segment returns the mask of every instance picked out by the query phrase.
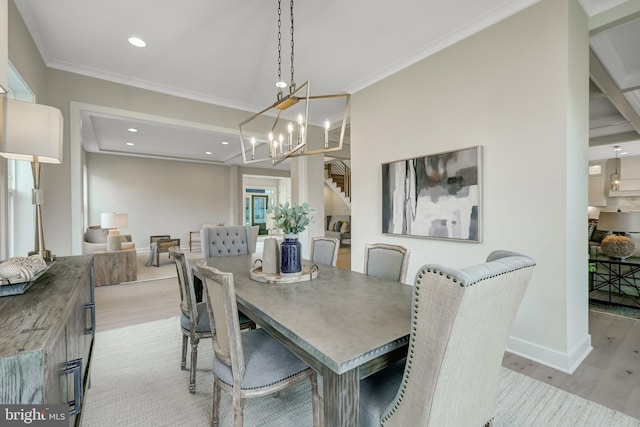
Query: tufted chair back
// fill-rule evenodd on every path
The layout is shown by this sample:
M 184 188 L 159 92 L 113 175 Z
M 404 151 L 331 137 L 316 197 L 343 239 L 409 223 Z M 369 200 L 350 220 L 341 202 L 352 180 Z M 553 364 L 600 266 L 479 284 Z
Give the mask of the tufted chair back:
M 201 229 L 202 251 L 204 258 L 212 257 L 231 256 L 241 255 L 254 253 L 256 249 L 258 226 L 217 226 L 215 227 L 204 227 Z
M 491 423 L 495 413 L 502 359 L 513 321 L 533 272 L 535 263 L 530 257 L 507 251 L 495 251 L 489 255 L 485 263 L 458 270 L 435 264 L 424 265 L 416 275 L 413 297 L 411 330 L 408 355 L 404 369 L 397 374 L 399 388 L 386 388 L 396 395 L 385 403 L 371 398 L 385 390 L 380 384 L 392 384 L 392 382 L 368 383 L 368 379 L 361 383 L 361 425 L 406 426 L 410 425 L 433 426 L 483 426 Z M 392 377 L 383 370 L 379 378 Z

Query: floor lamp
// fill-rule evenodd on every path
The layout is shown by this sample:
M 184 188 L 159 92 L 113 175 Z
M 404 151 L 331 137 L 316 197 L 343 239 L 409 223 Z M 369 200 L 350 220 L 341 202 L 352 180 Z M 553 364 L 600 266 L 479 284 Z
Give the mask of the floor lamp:
M 40 189 L 40 163 L 47 163 L 61 164 L 62 160 L 63 148 L 63 116 L 59 109 L 53 107 L 5 98 L 3 104 L 2 139 L 0 143 L 0 156 L 10 159 L 26 160 L 31 162 L 34 187 L 32 195 L 32 202 L 35 206 L 35 248 L 28 255 L 40 254 L 46 261 L 52 261 L 56 258 L 50 251 L 45 249 L 41 207 L 43 200 L 42 193 Z

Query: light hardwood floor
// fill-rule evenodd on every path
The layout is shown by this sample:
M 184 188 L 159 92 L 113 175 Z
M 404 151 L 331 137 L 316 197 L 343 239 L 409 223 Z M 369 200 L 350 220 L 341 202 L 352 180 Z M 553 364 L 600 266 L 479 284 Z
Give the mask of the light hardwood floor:
M 640 321 L 613 315 L 590 311 L 589 316 L 589 331 L 591 335 L 593 350 L 571 376 L 540 364 L 507 352 L 503 360 L 503 366 L 634 417 L 640 419 Z M 96 287 L 96 323 L 98 332 L 179 315 L 179 298 L 177 278 L 170 278 L 136 283 Z M 350 252 L 347 247 L 340 250 L 338 264 L 344 268 L 350 268 Z

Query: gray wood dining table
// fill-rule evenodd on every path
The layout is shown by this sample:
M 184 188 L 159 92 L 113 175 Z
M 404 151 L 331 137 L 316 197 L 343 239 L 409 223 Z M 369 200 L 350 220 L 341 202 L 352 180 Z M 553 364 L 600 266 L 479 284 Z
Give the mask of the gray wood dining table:
M 250 273 L 256 255 L 234 256 L 208 258 L 200 261 L 219 270 L 233 273 L 238 305 L 240 310 L 282 343 L 321 375 L 324 406 L 324 426 L 358 426 L 359 381 L 363 378 L 406 356 L 410 330 L 412 286 L 402 284 L 327 265 L 319 264 L 319 276 L 313 280 L 291 283 L 267 283 L 251 280 Z M 302 265 L 310 266 L 305 260 Z

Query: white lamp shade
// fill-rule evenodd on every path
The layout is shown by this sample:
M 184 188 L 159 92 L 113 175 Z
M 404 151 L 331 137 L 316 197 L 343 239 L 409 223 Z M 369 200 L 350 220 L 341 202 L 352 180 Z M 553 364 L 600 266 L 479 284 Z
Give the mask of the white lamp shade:
M 600 212 L 597 227 L 600 230 L 615 232 L 640 232 L 640 212 Z
M 63 154 L 63 116 L 59 109 L 53 107 L 10 99 L 5 99 L 4 118 L 4 125 L 0 147 L 0 155 L 10 159 L 33 161 L 37 155 L 39 163 L 61 163 Z
M 114 213 L 110 212 L 108 213 L 101 213 L 101 219 L 100 223 L 102 229 L 115 229 L 124 228 L 128 226 L 128 214 L 124 213 Z
M 114 213 L 101 213 L 101 218 L 100 222 L 102 230 L 103 229 L 110 229 L 117 228 L 116 218 L 116 214 Z
M 126 228 L 128 225 L 128 215 L 125 213 L 117 213 L 116 216 L 116 224 L 117 224 L 116 228 Z

